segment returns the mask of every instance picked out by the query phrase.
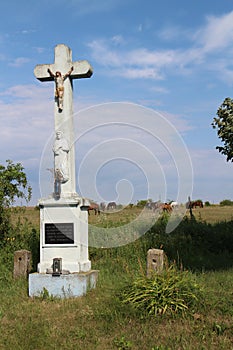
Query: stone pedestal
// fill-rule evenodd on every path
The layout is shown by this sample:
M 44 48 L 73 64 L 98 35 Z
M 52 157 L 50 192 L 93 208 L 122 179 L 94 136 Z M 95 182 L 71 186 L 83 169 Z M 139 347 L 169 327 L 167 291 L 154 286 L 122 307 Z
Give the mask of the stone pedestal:
M 91 270 L 91 262 L 88 256 L 88 215 L 87 208 L 90 202 L 74 194 L 73 196 L 68 198 L 62 197 L 57 200 L 53 197 L 39 201 L 40 213 L 40 261 L 38 265 L 38 273 L 33 273 L 29 275 L 29 296 L 41 296 L 45 289 L 51 295 L 63 298 L 64 297 L 82 296 L 90 289 L 95 288 L 98 275 L 98 271 Z M 54 259 L 58 262 L 59 271 L 54 271 Z
M 53 198 L 39 201 L 40 211 L 40 262 L 38 266 L 38 273 L 52 273 L 53 265 L 53 259 L 57 258 L 61 259 L 62 269 L 71 273 L 87 272 L 91 270 L 91 263 L 88 257 L 88 214 L 86 208 L 87 204 L 83 198 L 73 196 L 69 198 L 61 198 L 57 201 Z
M 95 288 L 98 275 L 98 271 L 94 270 L 84 273 L 77 273 L 65 275 L 60 275 L 59 277 L 55 277 L 50 274 L 33 273 L 29 275 L 29 297 L 42 297 L 45 292 L 50 296 L 56 297 L 63 298 L 77 297 L 85 295 L 89 290 Z
M 86 208 L 87 204 L 84 199 L 77 196 L 72 198 L 61 198 L 57 201 L 53 198 L 39 201 L 40 211 L 40 262 L 38 266 L 38 273 L 53 273 L 53 259 L 57 258 L 61 259 L 62 269 L 63 270 L 69 273 L 87 272 L 91 270 L 91 263 L 88 257 L 88 214 Z

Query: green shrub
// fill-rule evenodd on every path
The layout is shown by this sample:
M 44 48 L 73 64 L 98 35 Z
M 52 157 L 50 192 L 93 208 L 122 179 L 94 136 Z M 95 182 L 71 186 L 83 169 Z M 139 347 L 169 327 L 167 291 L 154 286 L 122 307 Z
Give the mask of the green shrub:
M 222 200 L 220 203 L 220 206 L 232 206 L 233 205 L 233 201 L 232 201 L 228 199 L 224 199 L 226 200 Z
M 160 274 L 156 274 L 151 278 L 141 277 L 137 279 L 123 291 L 123 303 L 131 304 L 133 307 L 142 311 L 145 310 L 150 315 L 157 315 L 168 314 L 183 313 L 192 309 L 189 309 L 195 307 L 202 294 L 200 287 L 196 282 L 193 275 L 187 271 L 179 271 L 173 264 L 170 267 L 166 269 Z

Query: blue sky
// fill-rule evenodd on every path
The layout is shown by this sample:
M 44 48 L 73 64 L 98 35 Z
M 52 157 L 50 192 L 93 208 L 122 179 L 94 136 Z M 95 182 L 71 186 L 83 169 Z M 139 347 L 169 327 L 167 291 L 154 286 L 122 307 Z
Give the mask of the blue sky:
M 187 195 L 216 203 L 224 199 L 233 199 L 233 166 L 214 148 L 221 143 L 210 124 L 225 97 L 233 97 L 233 7 L 230 1 L 187 1 L 165 0 L 161 1 L 121 0 L 73 0 L 27 1 L 10 0 L 1 3 L 0 40 L 0 83 L 1 165 L 8 159 L 22 163 L 33 189 L 32 205 L 36 204 L 38 198 L 52 190 L 52 179 L 46 168 L 52 166 L 52 155 L 48 146 L 53 132 L 53 83 L 41 83 L 34 77 L 33 70 L 37 64 L 53 63 L 54 57 L 54 46 L 64 43 L 72 49 L 73 61 L 87 59 L 95 70 L 92 78 L 74 81 L 74 108 L 77 143 L 76 147 L 77 189 L 82 195 L 101 201 L 135 202 L 148 196 L 154 199 L 177 199 L 178 185 L 185 188 L 180 199 L 184 201 Z M 155 142 L 155 136 L 149 137 L 149 129 L 156 133 L 156 123 L 149 123 L 151 110 L 166 118 L 165 129 L 171 124 L 174 129 L 170 135 L 174 142 L 167 154 Z M 184 164 L 177 162 L 176 145 L 182 137 Z M 186 151 L 189 155 L 193 174 L 187 187 L 184 183 L 187 179 L 183 168 L 190 168 Z M 156 141 L 160 137 L 161 129 L 156 135 Z M 125 151 L 114 152 L 123 146 Z M 123 113 L 122 106 L 126 106 L 127 113 Z M 162 139 L 166 144 L 166 134 Z M 127 109 L 130 104 L 132 110 Z M 89 159 L 89 166 L 85 163 Z

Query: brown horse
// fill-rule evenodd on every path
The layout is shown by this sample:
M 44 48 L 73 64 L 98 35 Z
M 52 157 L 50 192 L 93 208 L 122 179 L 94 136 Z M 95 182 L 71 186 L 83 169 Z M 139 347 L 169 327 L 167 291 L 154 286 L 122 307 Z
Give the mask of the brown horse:
M 198 201 L 191 202 L 191 207 L 192 209 L 198 207 L 203 208 L 203 206 L 204 206 L 202 201 L 200 200 L 196 200 Z
M 99 216 L 100 212 L 99 205 L 95 203 L 91 203 L 89 207 L 87 208 L 88 214 L 89 215 L 90 215 L 90 211 L 93 210 L 95 213 L 96 216 L 98 214 Z
M 160 207 L 163 211 L 164 212 L 170 212 L 168 213 L 172 212 L 172 206 L 168 203 L 161 203 L 161 207 Z

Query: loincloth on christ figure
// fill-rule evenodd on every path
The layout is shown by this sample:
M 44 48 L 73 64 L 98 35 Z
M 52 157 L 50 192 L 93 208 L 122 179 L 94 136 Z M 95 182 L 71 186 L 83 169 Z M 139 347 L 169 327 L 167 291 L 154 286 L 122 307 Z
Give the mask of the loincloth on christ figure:
M 59 97 L 60 95 L 64 93 L 64 87 L 58 87 L 55 91 L 55 97 Z

